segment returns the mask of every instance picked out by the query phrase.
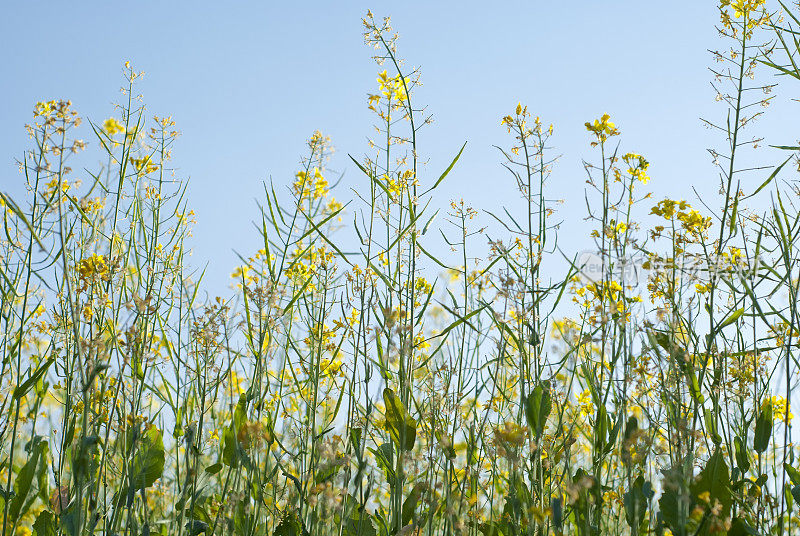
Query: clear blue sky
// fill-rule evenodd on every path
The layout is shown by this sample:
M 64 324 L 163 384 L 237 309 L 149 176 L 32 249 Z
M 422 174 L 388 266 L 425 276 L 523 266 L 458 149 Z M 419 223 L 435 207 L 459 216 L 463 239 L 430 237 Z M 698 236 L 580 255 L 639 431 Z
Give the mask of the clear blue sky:
M 183 135 L 174 148 L 175 164 L 191 181 L 191 203 L 197 214 L 193 263 L 209 263 L 210 291 L 225 294 L 236 251 L 247 254 L 256 248 L 258 236 L 249 224 L 256 216 L 262 181 L 272 176 L 277 184 L 291 179 L 306 139 L 316 128 L 331 136 L 338 151 L 332 167 L 345 172 L 344 188 L 335 197 L 349 199 L 347 188 L 364 184 L 345 155 L 362 156 L 373 120 L 366 108 L 366 94 L 375 90 L 376 65 L 362 39 L 361 17 L 369 7 L 378 18 L 389 14 L 400 37 L 398 50 L 410 66 L 421 66 L 423 84 L 415 98 L 433 114 L 436 123 L 422 131 L 420 142 L 428 179 L 437 176 L 465 140 L 468 148 L 440 194 L 442 205 L 459 196 L 479 209 L 496 209 L 517 193 L 501 166 L 494 144 L 508 146 L 510 139 L 498 121 L 521 101 L 556 129 L 552 142 L 563 156 L 553 175 L 552 197 L 565 198 L 563 240 L 585 237 L 582 158 L 594 158 L 583 123 L 607 112 L 622 130 L 623 150 L 643 153 L 650 161 L 654 196 L 695 199 L 691 184 L 703 193 L 713 193 L 718 180 L 705 148 L 725 141 L 701 125 L 699 117 L 724 118 L 725 108 L 715 101 L 707 68 L 713 62 L 707 50 L 722 46 L 715 29 L 719 14 L 714 1 L 688 1 L 666 6 L 663 2 L 577 0 L 561 2 L 528 1 L 522 2 L 241 2 L 13 2 L 4 7 L 0 28 L 2 67 L 0 118 L 0 189 L 16 193 L 22 180 L 14 163 L 29 143 L 23 128 L 37 99 L 70 98 L 82 116 L 99 121 L 112 115 L 125 59 L 147 74 L 139 88 L 151 114 L 172 115 Z M 787 135 L 773 142 L 791 142 L 785 114 L 761 123 Z M 764 152 L 763 160 L 774 163 L 780 155 Z

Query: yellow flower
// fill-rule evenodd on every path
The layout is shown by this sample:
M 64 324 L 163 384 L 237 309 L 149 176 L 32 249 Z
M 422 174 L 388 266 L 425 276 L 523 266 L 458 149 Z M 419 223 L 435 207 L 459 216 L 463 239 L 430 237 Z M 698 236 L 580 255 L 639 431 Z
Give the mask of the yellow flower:
M 78 265 L 78 271 L 81 279 L 89 279 L 96 275 L 103 276 L 107 273 L 108 269 L 106 262 L 105 256 L 94 254 L 93 255 L 80 261 Z
M 628 173 L 635 179 L 638 180 L 644 184 L 646 184 L 650 179 L 646 172 L 649 166 L 649 162 L 640 155 L 633 153 L 628 153 L 621 158 L 629 165 Z
M 610 114 L 603 114 L 599 120 L 597 119 L 592 123 L 589 122 L 585 123 L 585 128 L 596 136 L 597 141 L 591 143 L 594 147 L 599 142 L 604 142 L 610 137 L 618 135 L 620 133 L 613 122 L 610 121 Z
M 587 387 L 583 392 L 579 394 L 577 398 L 577 402 L 580 407 L 580 414 L 585 417 L 594 415 L 594 407 L 589 389 Z
M 147 156 L 142 158 L 136 158 L 132 157 L 129 159 L 132 165 L 135 167 L 137 174 L 142 175 L 156 171 L 159 167 L 158 165 L 152 162 L 150 156 Z
M 110 118 L 105 120 L 103 124 L 103 128 L 108 135 L 111 136 L 125 131 L 124 126 L 115 119 L 114 118 Z
M 772 405 L 773 417 L 773 422 L 785 422 L 788 416 L 788 421 L 791 422 L 793 416 L 789 409 L 789 405 L 785 397 L 779 396 L 772 396 L 765 399 L 762 403 L 762 409 L 769 405 Z
M 744 16 L 748 16 L 753 12 L 760 8 L 765 2 L 765 0 L 722 0 L 720 4 L 721 10 L 730 7 L 733 11 L 735 19 Z
M 305 171 L 300 171 L 295 174 L 296 179 L 293 185 L 294 192 L 302 199 L 312 198 L 317 199 L 327 196 L 328 192 L 328 182 L 316 166 L 310 174 Z
M 56 100 L 47 101 L 37 102 L 34 108 L 34 117 L 45 117 L 49 116 L 56 107 Z
M 385 70 L 379 74 L 377 80 L 381 92 L 386 99 L 394 99 L 401 102 L 407 99 L 405 88 L 408 84 L 410 80 L 408 77 L 402 78 L 399 74 L 394 77 L 389 77 L 386 70 Z

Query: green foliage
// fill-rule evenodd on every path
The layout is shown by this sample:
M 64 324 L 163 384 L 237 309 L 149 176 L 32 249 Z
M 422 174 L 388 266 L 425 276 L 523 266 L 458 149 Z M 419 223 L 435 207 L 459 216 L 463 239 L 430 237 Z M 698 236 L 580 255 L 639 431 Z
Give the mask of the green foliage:
M 429 171 L 419 132 L 432 121 L 415 94 L 421 77 L 397 56 L 397 38 L 388 21 L 364 17 L 365 38 L 382 70 L 367 100 L 376 122 L 366 155 L 345 161 L 359 171 L 350 201 L 338 201 L 329 138 L 315 131 L 288 186 L 266 183 L 255 223 L 259 245 L 234 269 L 228 294 L 208 299 L 203 274 L 189 264 L 191 224 L 187 185 L 169 163 L 177 132 L 171 118 L 148 117 L 136 97 L 139 74 L 126 65 L 126 88 L 114 116 L 86 128 L 91 144 L 76 137 L 81 121 L 68 101 L 39 101 L 30 127 L 31 147 L 20 160 L 28 202 L 0 193 L 0 382 L 3 386 L 0 461 L 3 536 L 22 535 L 453 536 L 745 535 L 794 534 L 800 486 L 792 428 L 800 337 L 800 212 L 792 175 L 798 147 L 783 140 L 750 138 L 747 129 L 771 101 L 772 82 L 756 82 L 764 75 L 798 79 L 798 9 L 783 5 L 785 20 L 775 25 L 763 2 L 719 3 L 724 52 L 715 56 L 715 90 L 726 108 L 714 126 L 724 147 L 709 149 L 718 167 L 721 196 L 695 205 L 680 199 L 652 200 L 648 160 L 626 149 L 630 142 L 607 113 L 586 123 L 585 223 L 591 251 L 578 255 L 579 237 L 564 237 L 557 209 L 549 184 L 556 167 L 553 130 L 521 103 L 499 122 L 512 141 L 497 154 L 519 198 L 499 209 L 478 210 L 462 199 L 443 204 L 440 188 L 463 172 L 465 142 L 443 170 Z M 791 156 L 749 152 L 759 143 Z M 69 162 L 88 146 L 94 152 L 87 162 Z M 105 163 L 92 172 L 91 159 Z
M 398 449 L 409 451 L 413 449 L 416 439 L 417 427 L 417 423 L 408 413 L 399 397 L 389 388 L 383 389 L 383 397 L 386 409 L 386 422 L 385 427 Z
M 535 435 L 537 439 L 541 437 L 547 420 L 552 410 L 552 404 L 549 384 L 543 383 L 539 383 L 533 389 L 526 399 L 524 404 L 527 423 L 530 429 Z
M 137 432 L 129 432 L 129 439 L 136 450 L 131 460 L 129 470 L 129 487 L 134 491 L 142 490 L 153 485 L 157 479 L 161 477 L 164 469 L 165 457 L 164 445 L 161 432 L 155 425 L 145 425 L 141 433 L 138 428 L 132 428 Z

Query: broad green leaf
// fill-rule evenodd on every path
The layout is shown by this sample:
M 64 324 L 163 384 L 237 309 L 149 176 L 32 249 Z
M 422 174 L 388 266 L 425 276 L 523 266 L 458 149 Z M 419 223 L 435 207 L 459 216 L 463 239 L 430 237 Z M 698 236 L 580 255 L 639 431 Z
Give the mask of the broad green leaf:
M 730 528 L 727 533 L 728 536 L 760 536 L 760 534 L 757 530 L 741 517 L 737 517 L 732 520 Z
M 654 495 L 651 484 L 645 481 L 643 476 L 639 475 L 631 485 L 630 489 L 624 494 L 624 503 L 626 520 L 631 528 L 632 533 L 635 534 L 639 532 L 646 519 L 645 515 L 649 507 L 650 501 Z
M 280 522 L 273 533 L 273 536 L 302 536 L 304 532 L 301 521 L 300 521 L 296 512 L 284 512 L 284 515 Z
M 362 429 L 359 427 L 353 427 L 350 431 L 350 441 L 354 452 L 358 456 L 360 456 L 361 448 L 361 441 Z
M 47 466 L 47 461 L 48 443 L 44 441 L 38 436 L 34 436 L 27 449 L 29 452 L 29 456 L 26 462 L 18 472 L 14 481 L 14 490 L 15 494 L 10 503 L 8 509 L 9 520 L 13 523 L 26 513 L 31 504 L 29 500 L 29 496 L 34 479 L 38 472 L 41 463 Z
M 133 490 L 140 490 L 151 486 L 156 480 L 162 476 L 165 462 L 165 454 L 162 433 L 156 426 L 148 423 L 138 440 L 136 452 L 131 461 L 129 469 L 130 479 L 130 485 Z
M 742 472 L 742 473 L 746 473 L 750 467 L 750 463 L 748 453 L 746 448 L 742 440 L 739 436 L 734 437 L 735 456 L 737 463 L 737 465 Z
M 676 536 L 687 536 L 686 525 L 692 504 L 690 493 L 685 484 L 684 470 L 680 465 L 676 465 L 671 468 L 662 471 L 663 477 L 661 482 L 663 489 L 658 502 L 660 521 Z
M 392 486 L 394 486 L 395 477 L 395 473 L 393 465 L 393 459 L 394 451 L 391 443 L 382 443 L 377 449 L 371 448 L 367 449 L 375 455 L 376 462 L 380 468 L 384 471 L 387 481 Z
M 33 525 L 33 531 L 36 536 L 56 536 L 57 532 L 57 528 L 54 515 L 51 511 L 44 510 L 38 515 L 36 520 Z
M 356 506 L 349 514 L 342 527 L 342 536 L 376 536 L 377 532 L 373 524 L 372 517 L 359 506 Z
M 415 484 L 407 497 L 403 503 L 402 510 L 402 525 L 405 526 L 411 523 L 418 503 L 422 496 L 422 494 L 427 488 L 427 484 L 423 482 Z
M 208 523 L 204 522 L 200 520 L 194 519 L 186 523 L 185 527 L 189 535 L 190 536 L 199 536 L 200 534 L 204 534 L 208 532 Z
M 730 486 L 730 473 L 724 456 L 719 449 L 709 458 L 704 468 L 700 473 L 696 481 L 692 484 L 691 489 L 693 498 L 697 498 L 702 494 L 707 492 L 712 505 L 715 500 L 721 505 L 720 518 L 729 516 L 733 502 L 733 498 Z
M 717 430 L 717 424 L 715 414 L 711 409 L 706 407 L 707 408 L 703 408 L 704 417 L 704 421 L 706 426 L 706 430 L 708 434 L 711 438 L 715 445 L 719 445 L 721 443 L 722 439 Z
M 205 468 L 205 472 L 209 474 L 213 475 L 217 473 L 221 470 L 223 466 L 221 462 L 217 462 Z
M 407 412 L 400 398 L 390 388 L 384 388 L 383 395 L 385 406 L 385 417 L 386 421 L 385 426 L 392 439 L 401 450 L 409 451 L 413 449 L 416 437 L 416 422 Z
M 754 437 L 754 448 L 756 452 L 761 453 L 765 452 L 768 447 L 772 433 L 773 421 L 773 409 L 771 400 L 767 398 L 757 418 Z
M 221 444 L 221 458 L 222 462 L 231 467 L 237 467 L 241 457 L 241 450 L 237 436 L 240 428 L 246 422 L 246 411 L 245 409 L 246 401 L 244 396 L 240 396 L 232 418 L 230 424 L 224 429 Z
M 528 425 L 530 429 L 535 435 L 537 439 L 541 437 L 543 433 L 547 419 L 552 409 L 552 403 L 549 384 L 545 383 L 539 383 L 526 398 L 525 403 L 525 412 Z
M 784 468 L 791 481 L 794 486 L 800 486 L 800 471 L 799 471 L 787 463 L 784 463 Z

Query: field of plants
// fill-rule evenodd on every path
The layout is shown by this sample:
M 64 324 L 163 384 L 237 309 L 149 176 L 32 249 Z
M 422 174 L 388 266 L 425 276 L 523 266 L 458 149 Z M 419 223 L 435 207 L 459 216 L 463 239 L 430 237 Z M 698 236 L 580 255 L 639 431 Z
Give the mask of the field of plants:
M 776 88 L 794 96 L 800 87 L 800 7 L 761 0 L 721 0 L 718 30 L 725 42 L 709 71 L 723 121 L 708 123 L 720 145 L 710 151 L 718 170 L 719 196 L 699 201 L 685 190 L 662 200 L 650 195 L 647 157 L 628 151 L 623 127 L 602 111 L 586 122 L 585 215 L 592 252 L 569 251 L 569 237 L 559 237 L 557 203 L 547 192 L 558 153 L 549 143 L 555 127 L 539 118 L 531 105 L 512 103 L 498 122 L 509 133 L 496 154 L 526 209 L 477 211 L 466 201 L 441 202 L 436 191 L 458 167 L 467 144 L 436 172 L 420 164 L 419 129 L 431 127 L 427 110 L 414 97 L 421 75 L 402 61 L 390 20 L 365 14 L 363 36 L 377 64 L 375 89 L 365 102 L 376 118 L 368 148 L 344 148 L 360 182 L 354 191 L 337 190 L 329 165 L 331 141 L 319 131 L 311 134 L 295 176 L 266 183 L 254 218 L 262 247 L 242 258 L 221 298 L 205 299 L 202 270 L 187 260 L 193 214 L 186 182 L 170 167 L 171 150 L 179 131 L 170 117 L 149 117 L 135 87 L 141 74 L 126 62 L 123 96 L 111 118 L 83 119 L 68 101 L 38 101 L 29 125 L 30 149 L 18 158 L 27 198 L 0 193 L 0 496 L 3 535 L 325 536 L 800 535 L 800 454 L 792 424 L 800 366 L 800 203 L 798 141 L 754 137 L 748 127 L 767 111 Z M 70 167 L 86 151 L 100 164 L 95 171 Z M 773 146 L 770 153 L 752 153 L 755 145 Z

